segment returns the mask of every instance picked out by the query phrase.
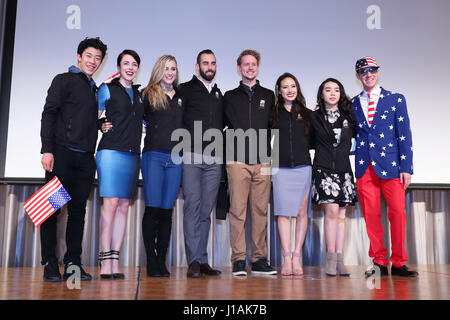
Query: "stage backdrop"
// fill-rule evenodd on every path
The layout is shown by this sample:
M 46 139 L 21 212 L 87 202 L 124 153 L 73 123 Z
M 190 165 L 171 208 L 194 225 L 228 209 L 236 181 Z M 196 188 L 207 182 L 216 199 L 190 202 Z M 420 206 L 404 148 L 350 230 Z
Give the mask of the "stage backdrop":
M 450 264 L 450 214 L 450 190 L 409 190 L 406 196 L 406 236 L 405 243 L 408 256 L 407 264 Z M 19 185 L 0 185 L 0 267 L 36 267 L 40 265 L 40 239 L 39 228 L 35 228 L 32 222 L 23 209 L 22 204 L 37 190 L 39 186 Z M 144 201 L 143 189 L 139 187 L 129 209 L 125 238 L 121 253 L 121 265 L 126 266 L 146 266 L 146 258 L 141 232 Z M 344 262 L 349 265 L 368 265 L 372 262 L 368 255 L 369 245 L 365 223 L 358 203 L 357 206 L 348 210 L 346 222 L 346 240 L 344 248 Z M 322 266 L 326 251 L 324 235 L 324 217 L 320 207 L 314 206 L 308 221 L 308 227 L 302 256 L 303 264 L 307 266 Z M 86 266 L 97 265 L 99 248 L 98 227 L 101 203 L 98 192 L 98 188 L 94 187 L 88 201 L 84 232 L 82 261 Z M 213 210 L 208 248 L 210 264 L 221 267 L 231 265 L 230 259 L 231 253 L 229 237 L 229 219 L 223 220 L 216 219 Z M 173 224 L 170 248 L 167 257 L 167 263 L 171 266 L 186 266 L 186 257 L 184 247 L 183 224 L 183 199 L 181 189 L 173 211 Z M 270 263 L 276 266 L 281 265 L 281 251 L 276 221 L 273 216 L 272 201 L 269 208 L 267 241 Z M 65 250 L 65 228 L 67 220 L 67 213 L 64 207 L 58 219 L 58 243 L 57 254 L 61 263 Z M 385 231 L 384 244 L 390 256 L 390 236 L 386 205 L 383 200 L 382 205 L 382 222 Z M 246 225 L 247 249 L 250 250 L 251 242 L 250 233 L 251 217 L 249 214 Z M 295 229 L 295 220 L 291 220 L 291 228 Z
M 17 9 L 5 171 L 5 177 L 44 177 L 40 162 L 40 121 L 47 90 L 54 76 L 76 63 L 76 48 L 82 38 L 99 36 L 108 46 L 108 55 L 94 79 L 99 83 L 116 72 L 116 57 L 125 48 L 135 49 L 142 57 L 142 66 L 136 82 L 146 86 L 155 60 L 163 54 L 172 54 L 177 58 L 181 81 L 189 81 L 194 71 L 195 57 L 200 50 L 210 47 L 216 54 L 218 66 L 217 83 L 223 92 L 236 87 L 240 79 L 236 69 L 236 59 L 242 50 L 249 48 L 258 50 L 262 56 L 259 79 L 263 86 L 273 89 L 278 76 L 287 70 L 298 77 L 309 107 L 314 110 L 317 87 L 326 77 L 334 77 L 342 81 L 350 97 L 357 94 L 362 90 L 355 77 L 354 66 L 357 59 L 366 55 L 374 56 L 381 66 L 380 82 L 384 88 L 402 93 L 406 96 L 413 135 L 415 172 L 412 183 L 450 183 L 448 164 L 450 157 L 448 122 L 450 118 L 450 105 L 448 97 L 450 82 L 447 72 L 450 68 L 450 43 L 448 35 L 450 28 L 450 2 L 446 0 L 425 1 L 421 0 L 370 0 L 313 1 L 283 0 L 271 1 L 249 0 L 210 1 L 202 0 L 145 1 L 89 0 L 49 0 L 31 1 L 19 0 Z

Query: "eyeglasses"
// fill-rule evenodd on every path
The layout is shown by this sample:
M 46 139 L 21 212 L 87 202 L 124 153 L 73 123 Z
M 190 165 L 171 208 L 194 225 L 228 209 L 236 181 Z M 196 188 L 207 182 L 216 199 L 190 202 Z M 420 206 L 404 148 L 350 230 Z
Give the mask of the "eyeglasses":
M 373 74 L 377 72 L 379 67 L 370 67 L 366 68 L 363 68 L 358 71 L 359 74 L 361 75 L 365 75 L 369 72 Z

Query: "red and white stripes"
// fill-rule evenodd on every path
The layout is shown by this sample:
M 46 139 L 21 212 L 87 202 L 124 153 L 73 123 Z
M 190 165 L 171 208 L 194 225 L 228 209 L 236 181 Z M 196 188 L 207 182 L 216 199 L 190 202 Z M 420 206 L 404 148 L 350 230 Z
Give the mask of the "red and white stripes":
M 62 186 L 56 175 L 52 180 L 40 189 L 29 199 L 23 204 L 23 206 L 37 228 L 41 224 L 50 216 L 56 211 L 47 199 L 58 190 Z
M 368 117 L 369 125 L 371 125 L 372 124 L 375 112 L 375 108 L 374 101 L 371 99 L 370 94 L 371 93 L 367 93 L 368 99 L 369 97 L 368 110 Z

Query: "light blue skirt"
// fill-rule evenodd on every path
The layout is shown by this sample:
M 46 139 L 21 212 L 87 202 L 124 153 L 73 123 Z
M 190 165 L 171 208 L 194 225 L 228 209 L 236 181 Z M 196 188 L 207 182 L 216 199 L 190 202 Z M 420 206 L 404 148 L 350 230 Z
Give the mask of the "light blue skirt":
M 307 193 L 308 193 L 308 216 L 310 216 L 311 206 L 311 193 L 310 193 L 312 177 L 312 168 L 308 165 L 304 165 L 293 168 L 275 168 L 279 171 L 272 175 L 274 207 L 274 215 L 287 216 L 293 217 L 297 216 L 301 205 Z M 274 171 L 275 167 L 271 170 Z
M 96 158 L 100 195 L 102 197 L 114 197 L 128 199 L 133 199 L 136 190 L 140 164 L 140 159 L 139 154 L 106 149 L 101 150 L 97 151 Z

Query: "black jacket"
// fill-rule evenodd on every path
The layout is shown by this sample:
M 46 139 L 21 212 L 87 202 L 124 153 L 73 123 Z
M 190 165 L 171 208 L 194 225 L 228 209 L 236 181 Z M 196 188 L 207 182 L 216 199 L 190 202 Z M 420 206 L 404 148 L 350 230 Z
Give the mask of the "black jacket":
M 67 72 L 58 75 L 54 78 L 49 89 L 41 120 L 41 138 L 42 144 L 41 153 L 53 153 L 56 144 L 89 152 L 94 153 L 97 140 L 97 123 L 98 109 L 96 95 L 97 88 L 94 84 L 91 88 L 90 81 L 84 73 L 79 73 Z
M 278 120 L 272 127 L 279 130 L 279 142 L 278 146 L 279 158 L 279 167 L 288 167 L 292 168 L 301 165 L 311 165 L 311 160 L 309 151 L 310 147 L 310 137 L 309 132 L 306 134 L 304 121 L 296 119 L 301 116 L 294 111 L 294 106 L 289 113 L 284 107 L 279 107 Z M 275 145 L 272 151 L 272 157 L 274 157 L 277 149 Z
M 351 140 L 356 134 L 354 122 L 348 117 L 344 117 L 342 112 L 340 112 L 340 116 L 337 121 L 338 125 L 342 128 L 341 135 L 341 140 L 339 144 L 337 143 L 334 132 L 331 125 L 325 117 L 321 110 L 315 110 L 311 116 L 311 124 L 312 146 L 315 150 L 313 165 L 314 169 L 322 169 L 334 173 L 341 173 L 352 172 L 349 157 L 352 143 Z
M 163 110 L 155 110 L 149 102 L 147 96 L 144 100 L 144 119 L 146 122 L 146 135 L 144 141 L 144 145 L 143 152 L 153 150 L 172 151 L 172 148 L 180 142 L 178 141 L 171 141 L 171 136 L 173 131 L 183 127 L 182 121 L 184 106 L 184 100 L 177 90 L 172 99 L 167 96 L 168 104 L 167 108 Z
M 238 156 L 237 149 L 238 145 L 236 137 L 234 140 L 234 150 L 230 149 L 232 142 L 227 139 L 226 157 L 227 161 L 231 160 L 243 162 L 247 164 L 255 164 L 265 162 L 266 159 L 261 159 L 259 154 L 260 152 L 260 130 L 266 130 L 267 136 L 267 151 L 262 153 L 268 156 L 270 155 L 270 137 L 271 117 L 275 99 L 272 91 L 259 85 L 259 80 L 256 85 L 251 88 L 241 83 L 240 86 L 225 93 L 224 98 L 225 125 L 234 130 L 241 129 L 245 132 L 249 129 L 256 129 L 256 140 L 251 142 L 249 138 L 245 138 L 245 153 L 244 158 Z M 251 159 L 250 149 L 256 152 Z M 234 152 L 233 158 L 229 155 Z
M 97 150 L 105 149 L 109 149 L 128 152 L 140 153 L 140 148 L 142 133 L 142 125 L 144 106 L 138 90 L 139 85 L 132 86 L 133 92 L 133 104 L 126 90 L 116 77 L 111 83 L 107 84 L 110 94 L 110 99 L 106 103 L 106 117 L 112 124 L 114 128 L 103 134 Z
M 202 142 L 203 133 L 209 129 L 216 129 L 223 130 L 223 96 L 216 83 L 209 93 L 204 84 L 194 75 L 193 78 L 188 82 L 181 84 L 179 88 L 180 92 L 184 99 L 184 109 L 183 120 L 184 126 L 189 132 L 191 136 L 191 152 L 198 150 L 202 152 L 206 146 L 212 143 L 212 141 L 208 141 Z M 194 121 L 201 121 L 202 126 L 201 137 L 195 137 L 202 144 L 196 145 L 194 143 Z

